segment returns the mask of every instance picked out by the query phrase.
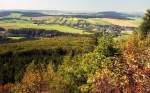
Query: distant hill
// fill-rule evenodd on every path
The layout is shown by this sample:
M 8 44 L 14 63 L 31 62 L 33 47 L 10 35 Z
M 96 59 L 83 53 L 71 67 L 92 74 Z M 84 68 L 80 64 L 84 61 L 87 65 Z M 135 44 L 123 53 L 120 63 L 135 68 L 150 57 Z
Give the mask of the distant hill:
M 129 13 L 125 13 L 113 11 L 105 11 L 103 12 L 92 13 L 86 14 L 85 12 L 85 16 L 91 17 L 102 18 L 107 18 L 120 19 L 128 19 L 136 17 L 143 17 L 144 14 L 142 13 L 131 13 L 133 14 Z M 84 15 L 82 12 L 82 17 Z M 79 14 L 78 13 L 78 15 L 79 15 Z
M 143 17 L 144 13 L 127 13 L 112 11 L 106 11 L 94 13 L 90 13 L 86 12 L 87 13 L 83 12 L 78 13 L 80 12 L 68 12 L 60 11 L 56 11 L 52 10 L 54 11 L 48 11 L 46 12 L 50 15 L 56 15 L 71 16 L 78 17 L 85 18 L 83 17 L 88 18 L 106 18 L 121 19 L 129 19 L 135 17 Z
M 53 10 L 18 10 L 16 11 L 0 11 L 0 17 L 8 16 L 12 14 L 12 13 L 16 13 L 22 15 L 22 16 L 33 17 L 48 16 L 48 15 L 59 16 L 70 16 L 82 18 L 107 18 L 122 19 L 128 19 L 132 17 L 141 17 L 144 15 L 141 13 L 124 13 L 113 11 L 106 11 L 94 13 L 85 12 L 87 13 L 83 12 L 69 12 L 65 11 Z
M 128 18 L 132 16 L 127 14 L 126 14 L 113 11 L 106 11 L 104 12 L 99 12 L 95 14 L 97 16 L 103 18 L 108 18 L 121 19 L 130 19 Z
M 23 16 L 30 17 L 35 17 L 44 16 L 48 16 L 48 14 L 40 13 L 41 12 L 28 11 L 0 11 L 0 17 L 10 16 L 10 15 L 14 13 L 19 14 Z

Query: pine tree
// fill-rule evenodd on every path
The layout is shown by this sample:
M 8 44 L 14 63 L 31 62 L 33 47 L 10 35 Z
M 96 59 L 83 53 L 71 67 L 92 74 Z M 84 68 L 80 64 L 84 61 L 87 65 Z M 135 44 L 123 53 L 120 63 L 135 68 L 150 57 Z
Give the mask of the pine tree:
M 143 19 L 144 20 L 140 27 L 140 38 L 143 39 L 147 37 L 150 32 L 150 9 L 148 9 L 146 14 L 145 15 Z

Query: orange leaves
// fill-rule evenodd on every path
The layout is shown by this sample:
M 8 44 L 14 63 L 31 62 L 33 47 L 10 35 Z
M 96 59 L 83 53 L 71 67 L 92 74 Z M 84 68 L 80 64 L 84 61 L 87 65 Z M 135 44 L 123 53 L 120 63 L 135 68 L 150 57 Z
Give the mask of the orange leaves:
M 0 93 L 10 93 L 12 88 L 15 86 L 12 84 L 4 84 L 6 85 L 0 84 Z
M 103 73 L 97 73 L 97 75 L 93 83 L 92 88 L 92 93 L 109 93 L 113 90 L 113 86 L 110 82 L 112 79 L 110 77 L 111 72 L 107 69 L 105 69 L 101 72 Z
M 132 89 L 135 93 L 150 93 L 146 90 L 150 88 L 150 77 L 149 79 L 150 74 L 150 70 L 148 69 L 148 65 L 150 62 L 150 57 L 149 53 L 150 53 L 148 50 L 149 50 L 149 48 L 144 46 L 145 45 L 141 45 L 135 44 L 135 42 L 133 41 L 129 41 L 123 52 L 123 57 L 122 55 L 124 63 L 128 66 L 127 70 L 128 72 L 127 74 L 129 78 L 129 81 L 134 82 L 130 84 L 130 85 Z M 130 74 L 128 73 L 133 72 Z M 140 42 L 142 42 L 141 40 Z
M 112 68 L 107 70 L 107 74 L 104 70 L 98 72 L 101 73 L 97 75 L 100 77 L 93 77 L 96 79 L 94 83 L 92 85 L 92 92 L 95 93 L 150 93 L 150 55 L 150 48 L 146 46 L 144 46 L 141 42 L 144 42 L 142 41 L 138 41 L 138 42 L 134 40 L 130 40 L 124 48 L 124 50 L 122 50 L 122 54 L 120 58 L 119 57 L 117 58 L 121 60 L 116 60 L 118 64 L 114 64 Z M 116 73 L 116 68 L 118 69 L 119 73 L 117 71 Z M 114 76 L 112 77 L 111 75 L 113 74 Z M 114 60 L 111 61 L 114 62 Z M 139 44 L 141 43 L 141 45 Z M 114 77 L 115 75 L 115 79 Z
M 53 69 L 52 65 L 48 64 L 50 65 L 35 64 L 33 63 L 28 66 L 24 76 L 21 82 L 22 83 L 17 84 L 14 89 L 14 91 L 18 91 L 15 93 L 66 93 L 63 91 L 68 91 L 66 86 L 67 86 L 66 84 L 61 77 L 56 74 Z

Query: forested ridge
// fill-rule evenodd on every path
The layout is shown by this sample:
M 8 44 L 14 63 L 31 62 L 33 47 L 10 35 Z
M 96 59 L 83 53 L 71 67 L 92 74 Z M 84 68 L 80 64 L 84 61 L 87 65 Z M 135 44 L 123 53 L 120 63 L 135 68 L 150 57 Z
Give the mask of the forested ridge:
M 6 43 L 0 45 L 0 93 L 150 93 L 150 10 L 148 10 L 143 19 L 143 23 L 127 38 L 123 40 L 116 38 L 119 36 L 116 36 L 111 33 L 104 32 L 96 34 L 91 36 L 87 35 L 73 35 L 67 34 L 60 36 L 55 36 L 48 38 L 47 37 L 39 39 L 33 40 L 24 40 L 20 42 L 16 42 Z M 50 33 L 38 29 L 37 32 L 29 30 L 23 34 L 20 32 L 28 29 L 24 29 L 18 30 L 16 29 L 11 32 L 12 35 L 19 33 L 21 36 L 26 34 L 35 37 L 45 36 L 45 33 Z

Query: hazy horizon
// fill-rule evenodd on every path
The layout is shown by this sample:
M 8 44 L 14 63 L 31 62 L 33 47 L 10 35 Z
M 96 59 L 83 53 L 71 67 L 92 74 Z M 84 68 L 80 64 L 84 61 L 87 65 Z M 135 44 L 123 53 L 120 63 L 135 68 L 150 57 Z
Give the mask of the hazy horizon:
M 129 12 L 143 12 L 147 10 L 149 8 L 150 0 L 128 0 L 124 1 L 120 0 L 87 0 L 60 0 L 62 1 L 56 0 L 23 0 L 3 0 L 5 1 L 0 1 L 0 10 L 57 10 L 66 11 L 83 12 L 90 12 L 107 11 L 112 11 Z

